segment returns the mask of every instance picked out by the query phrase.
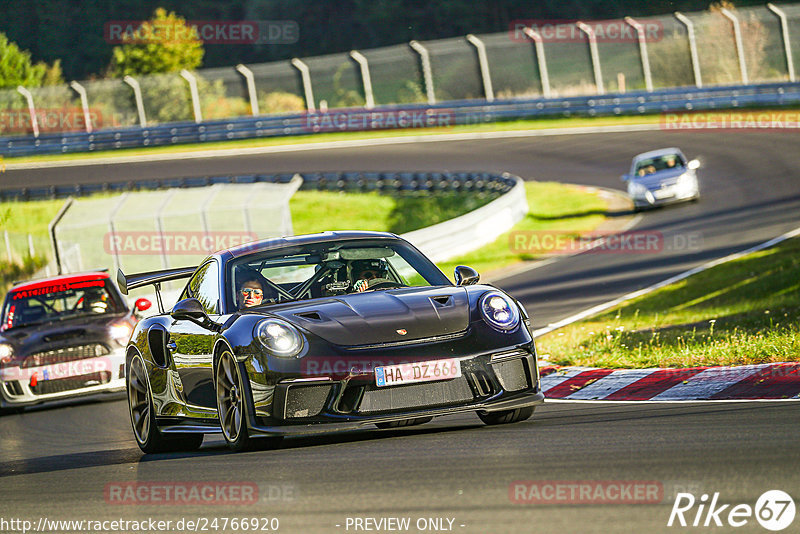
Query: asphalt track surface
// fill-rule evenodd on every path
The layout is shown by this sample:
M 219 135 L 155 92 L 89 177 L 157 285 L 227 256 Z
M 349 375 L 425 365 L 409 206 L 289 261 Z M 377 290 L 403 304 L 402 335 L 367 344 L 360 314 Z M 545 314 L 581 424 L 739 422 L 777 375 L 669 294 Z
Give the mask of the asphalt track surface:
M 761 493 L 776 488 L 800 497 L 800 413 L 792 403 L 597 404 L 547 403 L 528 422 L 502 427 L 483 427 L 474 415 L 451 416 L 417 428 L 388 431 L 362 431 L 285 441 L 279 449 L 229 455 L 219 439 L 209 437 L 198 454 L 143 456 L 133 444 L 125 402 L 103 402 L 43 408 L 3 417 L 0 433 L 0 518 L 47 519 L 193 519 L 198 517 L 278 517 L 281 532 L 347 532 L 347 517 L 410 517 L 412 533 L 419 518 L 452 518 L 455 532 L 629 532 L 686 530 L 666 527 L 676 492 L 687 491 L 697 496 L 719 492 L 719 502 L 753 506 Z M 800 152 L 795 132 L 643 132 L 424 143 L 183 161 L 10 171 L 0 177 L 0 187 L 232 173 L 355 170 L 506 170 L 527 179 L 552 180 L 617 188 L 633 154 L 662 146 L 680 146 L 689 157 L 700 157 L 702 202 L 646 213 L 636 230 L 661 233 L 663 249 L 647 254 L 579 254 L 498 282 L 525 303 L 537 328 L 714 259 L 752 246 L 800 226 Z M 120 505 L 107 502 L 106 486 L 133 481 L 191 481 L 253 483 L 259 487 L 259 502 L 250 505 Z M 657 504 L 583 504 L 568 500 L 550 504 L 514 503 L 509 488 L 516 481 L 652 481 L 663 489 Z M 764 532 L 753 517 L 739 532 Z M 797 531 L 798 517 L 787 531 Z M 686 517 L 693 521 L 697 506 Z M 716 531 L 733 530 L 727 524 Z

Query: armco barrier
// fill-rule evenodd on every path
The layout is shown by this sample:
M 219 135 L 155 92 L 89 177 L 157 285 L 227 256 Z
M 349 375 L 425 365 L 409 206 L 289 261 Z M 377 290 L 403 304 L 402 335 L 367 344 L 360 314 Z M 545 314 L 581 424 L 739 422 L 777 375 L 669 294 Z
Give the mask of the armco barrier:
M 419 191 L 434 193 L 441 192 L 464 192 L 504 194 L 514 188 L 517 183 L 515 177 L 507 174 L 464 172 L 330 172 L 326 173 L 300 173 L 303 180 L 301 190 L 376 192 L 391 194 Z M 31 188 L 0 189 L 0 201 L 63 198 L 103 192 L 117 192 L 177 188 L 200 187 L 221 183 L 288 183 L 297 173 L 262 175 L 209 176 L 77 184 L 66 186 L 55 186 Z
M 333 131 L 360 131 L 386 128 L 385 121 L 343 121 L 329 120 L 337 115 L 370 114 L 378 117 L 405 113 L 422 113 L 447 117 L 448 125 L 476 124 L 552 116 L 592 116 L 633 115 L 729 108 L 797 105 L 800 101 L 800 83 L 780 83 L 692 88 L 678 88 L 581 97 L 495 100 L 460 100 L 431 105 L 414 104 L 401 106 L 384 106 L 372 109 L 335 109 L 325 112 L 249 117 L 218 121 L 172 123 L 145 128 L 136 127 L 102 130 L 90 133 L 43 134 L 39 136 L 11 137 L 0 138 L 0 154 L 7 157 L 41 154 L 68 153 L 231 140 L 305 135 Z

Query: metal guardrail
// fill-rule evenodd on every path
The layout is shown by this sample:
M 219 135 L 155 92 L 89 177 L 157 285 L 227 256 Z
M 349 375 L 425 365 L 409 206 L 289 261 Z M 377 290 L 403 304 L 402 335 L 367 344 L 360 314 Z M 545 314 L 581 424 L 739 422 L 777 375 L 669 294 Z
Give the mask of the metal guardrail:
M 324 173 L 295 173 L 171 178 L 81 184 L 32 188 L 24 188 L 0 190 L 0 201 L 16 200 L 20 201 L 88 195 L 95 193 L 199 187 L 223 183 L 245 184 L 262 182 L 273 183 L 288 183 L 299 174 L 303 179 L 301 190 L 376 192 L 394 194 L 418 191 L 437 192 L 465 192 L 505 194 L 517 184 L 516 177 L 507 174 L 464 172 L 328 172 Z
M 144 128 L 132 127 L 84 132 L 49 134 L 34 136 L 0 138 L 0 154 L 7 157 L 41 154 L 74 153 L 131 148 L 225 141 L 229 140 L 293 136 L 335 131 L 359 131 L 424 126 L 426 117 L 443 126 L 476 124 L 554 116 L 592 116 L 637 115 L 700 110 L 793 105 L 800 103 L 800 82 L 664 89 L 650 92 L 645 91 L 580 97 L 494 100 L 464 100 L 439 103 L 382 106 L 367 110 L 363 108 L 335 109 L 324 112 L 248 117 L 215 121 L 174 123 Z

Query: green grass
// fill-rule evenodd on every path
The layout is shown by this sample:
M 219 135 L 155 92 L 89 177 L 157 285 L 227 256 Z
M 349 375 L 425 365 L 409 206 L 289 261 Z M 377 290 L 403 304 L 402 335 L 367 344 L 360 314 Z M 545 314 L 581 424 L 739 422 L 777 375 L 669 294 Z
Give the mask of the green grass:
M 710 269 L 596 316 L 542 336 L 538 342 L 540 354 L 545 359 L 561 365 L 637 368 L 662 367 L 688 367 L 708 365 L 734 365 L 794 361 L 800 360 L 800 239 L 790 239 L 777 246 Z
M 516 263 L 538 259 L 536 255 L 516 252 L 511 245 L 510 236 L 515 232 L 535 232 L 548 231 L 579 234 L 591 231 L 604 221 L 607 208 L 606 202 L 596 194 L 578 187 L 552 182 L 526 182 L 526 194 L 529 206 L 529 212 L 524 219 L 514 226 L 510 232 L 505 233 L 492 243 L 470 253 L 438 265 L 450 277 L 456 265 L 467 265 L 474 268 L 481 273 L 512 265 Z
M 494 197 L 469 194 L 414 195 L 390 196 L 377 193 L 347 193 L 316 191 L 298 191 L 290 201 L 294 233 L 301 234 L 342 230 L 386 231 L 399 234 L 426 227 L 458 216 L 473 210 L 489 202 Z

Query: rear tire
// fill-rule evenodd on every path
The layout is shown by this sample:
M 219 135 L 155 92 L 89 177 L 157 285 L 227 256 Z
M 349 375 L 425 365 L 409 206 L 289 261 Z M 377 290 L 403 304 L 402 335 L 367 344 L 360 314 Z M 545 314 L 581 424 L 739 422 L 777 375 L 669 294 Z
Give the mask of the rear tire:
M 383 429 L 387 429 L 404 427 L 409 426 L 414 426 L 429 423 L 434 417 L 421 417 L 419 418 L 407 419 L 401 420 L 377 423 L 375 424 L 377 428 Z
M 523 421 L 529 418 L 533 415 L 535 407 L 531 406 L 529 407 L 519 408 L 517 409 L 485 413 L 478 413 L 479 418 L 487 425 L 491 425 L 508 424 Z
M 135 439 L 140 449 L 146 453 L 153 453 L 197 450 L 202 444 L 204 434 L 178 434 L 167 436 L 161 433 L 154 418 L 155 412 L 148 378 L 142 357 L 137 353 L 132 359 L 127 375 L 127 387 L 129 411 Z

